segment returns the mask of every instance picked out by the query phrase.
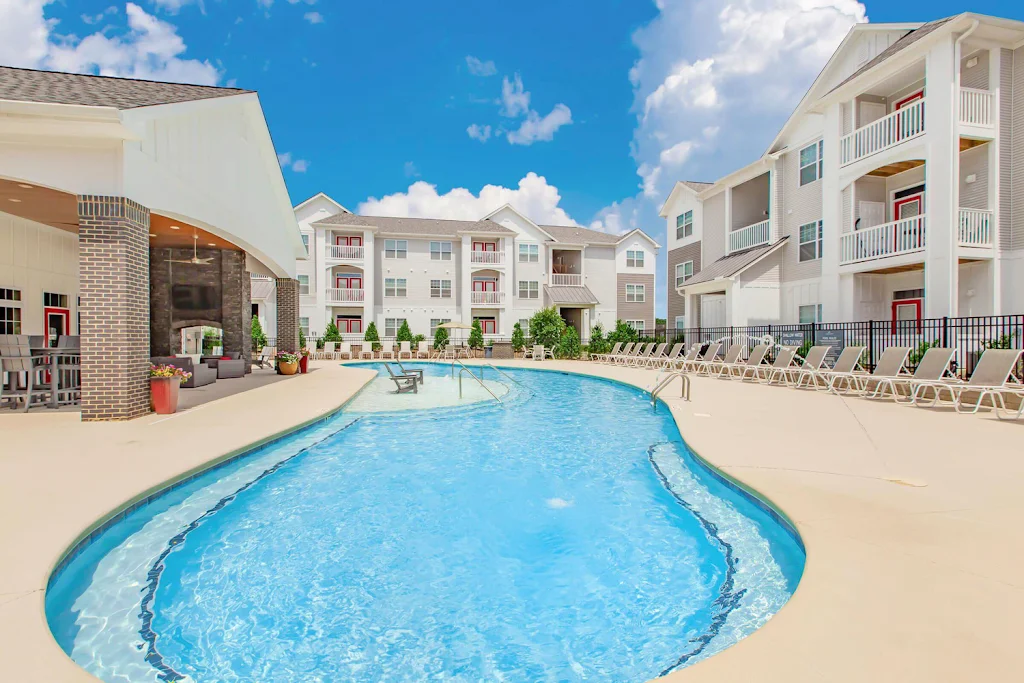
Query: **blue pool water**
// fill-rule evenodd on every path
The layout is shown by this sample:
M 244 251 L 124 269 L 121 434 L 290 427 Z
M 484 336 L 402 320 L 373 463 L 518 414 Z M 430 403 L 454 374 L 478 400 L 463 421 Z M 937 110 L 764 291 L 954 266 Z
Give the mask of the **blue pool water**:
M 805 557 L 797 539 L 761 507 L 722 482 L 692 458 L 664 406 L 655 412 L 638 390 L 596 379 L 549 372 L 508 370 L 518 383 L 489 372 L 487 379 L 505 384 L 502 404 L 477 397 L 462 405 L 401 411 L 406 396 L 360 396 L 348 410 L 180 486 L 124 516 L 76 554 L 53 579 L 47 593 L 47 614 L 58 644 L 79 664 L 104 681 L 164 681 L 293 683 L 347 681 L 644 681 L 722 650 L 765 623 L 788 600 L 801 574 Z M 449 367 L 427 365 L 425 392 L 451 390 Z

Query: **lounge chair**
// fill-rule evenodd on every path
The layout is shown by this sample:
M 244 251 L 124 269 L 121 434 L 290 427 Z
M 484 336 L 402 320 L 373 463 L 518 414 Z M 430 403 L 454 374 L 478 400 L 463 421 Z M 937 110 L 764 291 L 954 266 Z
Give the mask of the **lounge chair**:
M 600 354 L 591 354 L 588 358 L 597 362 L 603 362 L 610 357 L 618 354 L 622 346 L 622 342 L 616 342 L 613 347 L 608 353 Z
M 812 375 L 814 389 L 829 391 L 832 377 L 847 377 L 858 374 L 857 368 L 860 367 L 860 360 L 866 348 L 865 346 L 848 346 L 843 349 L 831 369 L 823 369 Z M 859 374 L 865 374 L 862 370 Z
M 917 383 L 913 396 L 915 405 L 919 405 L 920 394 L 927 388 L 934 389 L 934 397 L 929 406 L 935 406 L 940 401 L 944 393 L 948 395 L 957 413 L 977 413 L 987 396 L 998 417 L 1002 418 L 1001 411 L 1007 411 L 1003 394 L 1020 395 L 1023 388 L 1019 385 L 1008 385 L 1007 383 L 1023 351 L 1019 349 L 985 349 L 968 382 L 945 380 Z M 969 410 L 963 410 L 965 394 L 977 395 Z M 1017 416 L 1021 414 L 1018 409 Z
M 396 362 L 402 373 L 402 374 L 407 375 L 415 376 L 418 380 L 420 384 L 424 384 L 424 370 L 419 368 L 406 369 L 400 361 L 396 361 Z
M 723 366 L 718 375 L 720 377 L 725 376 L 731 379 L 734 378 L 746 379 L 750 376 L 755 377 L 763 364 L 771 345 L 763 343 L 754 347 L 746 361 L 737 360 L 733 363 Z
M 847 375 L 833 373 L 829 380 L 830 392 L 839 393 L 838 384 L 842 381 L 847 391 L 865 392 L 873 389 L 876 385 L 877 380 L 884 378 L 892 378 L 907 377 L 905 366 L 911 347 L 897 347 L 893 346 L 884 350 L 873 371 L 869 374 L 852 372 Z
M 615 363 L 625 365 L 631 364 L 634 360 L 642 355 L 647 345 L 646 343 L 637 343 L 629 353 L 623 354 L 616 358 Z
M 50 386 L 46 378 L 48 367 L 45 357 L 38 355 L 32 356 L 29 335 L 0 335 L 0 404 L 9 403 L 12 409 L 17 407 L 18 400 L 23 400 L 23 410 L 27 411 L 36 399 L 40 400 L 38 404 L 44 404 L 50 396 Z
M 394 360 L 394 348 L 393 344 L 384 344 L 378 352 L 378 357 L 381 359 L 389 359 Z
M 651 343 L 647 348 L 645 353 L 641 354 L 632 360 L 629 364 L 635 367 L 639 367 L 644 366 L 663 351 L 665 344 L 663 343 L 658 345 Z
M 374 357 L 373 342 L 364 342 L 361 347 L 359 357 L 361 360 L 366 358 L 373 359 Z
M 543 361 L 545 353 L 545 349 L 543 345 L 533 345 L 531 353 L 531 358 L 536 361 Z
M 753 377 L 757 380 L 771 384 L 778 378 L 785 378 L 787 372 L 791 370 L 793 366 L 793 362 L 796 355 L 797 347 L 777 346 L 775 361 L 770 365 L 760 365 L 754 368 Z
M 431 355 L 429 343 L 426 341 L 420 341 L 417 348 L 416 357 L 417 359 L 422 358 L 430 358 Z
M 315 341 L 308 341 L 308 339 L 304 348 L 310 358 L 316 359 L 317 355 L 317 346 Z
M 391 378 L 395 383 L 397 388 L 394 393 L 398 394 L 410 392 L 418 393 L 418 387 L 419 381 L 415 375 L 405 374 L 395 374 L 390 363 L 384 363 Z
M 722 346 L 721 342 L 712 342 L 701 358 L 693 363 L 692 370 L 698 374 L 708 373 L 711 363 L 715 362 Z
M 787 382 L 792 386 L 796 388 L 801 388 L 805 381 L 813 383 L 821 370 L 831 346 L 829 345 L 818 345 L 810 348 L 805 357 L 801 358 L 797 355 L 799 366 L 790 370 L 787 375 Z
M 672 362 L 669 366 L 677 370 L 686 370 L 699 360 L 699 356 L 702 345 L 700 342 L 693 344 L 685 356 Z
M 351 344 L 348 342 L 341 342 L 339 346 L 339 350 L 337 351 L 337 355 L 339 359 L 346 359 L 350 360 L 354 357 L 351 348 Z
M 681 351 L 683 344 L 681 343 L 675 343 L 671 348 L 669 354 L 660 356 L 651 360 L 648 365 L 652 367 L 662 367 L 660 368 L 670 367 L 675 363 Z
M 735 365 L 739 362 L 739 358 L 746 344 L 734 344 L 730 345 L 724 356 L 721 360 L 716 359 L 712 360 L 707 364 L 706 369 L 708 376 L 712 374 L 720 375 L 725 371 L 727 367 Z
M 614 364 L 621 358 L 631 355 L 636 345 L 634 342 L 629 342 L 622 347 L 618 353 L 610 354 L 604 359 L 606 362 Z
M 414 357 L 411 350 L 411 342 L 407 341 L 401 341 L 398 353 L 398 358 L 399 360 L 404 357 L 410 360 Z
M 914 403 L 916 384 L 930 384 L 942 381 L 949 371 L 950 363 L 956 351 L 955 348 L 934 347 L 928 349 L 920 361 L 913 375 L 906 375 L 876 378 L 873 376 L 864 383 L 874 383 L 874 388 L 869 392 L 865 390 L 865 395 L 869 398 L 884 398 L 888 393 L 896 402 L 907 403 Z M 905 396 L 900 392 L 900 388 L 906 389 L 906 400 L 902 400 Z M 955 377 L 950 377 L 949 381 L 956 381 Z
M 323 359 L 327 359 L 331 360 L 335 359 L 337 344 L 337 342 L 324 342 L 324 348 L 320 356 Z

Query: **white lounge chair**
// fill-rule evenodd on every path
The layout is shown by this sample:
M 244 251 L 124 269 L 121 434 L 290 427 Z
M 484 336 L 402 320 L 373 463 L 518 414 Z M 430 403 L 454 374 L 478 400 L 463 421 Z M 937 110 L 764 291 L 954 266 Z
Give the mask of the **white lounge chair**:
M 711 374 L 719 375 L 726 371 L 728 367 L 736 364 L 746 344 L 734 344 L 730 345 L 724 356 L 721 360 L 717 359 L 711 360 L 706 366 L 706 371 L 709 377 Z
M 889 395 L 897 402 L 904 403 L 914 403 L 916 385 L 933 383 L 943 381 L 950 369 L 950 364 L 955 353 L 955 348 L 932 347 L 928 349 L 920 361 L 913 375 L 901 375 L 890 377 L 872 377 L 864 381 L 867 385 L 875 385 L 869 392 L 865 386 L 865 395 L 869 398 L 883 398 Z M 954 382 L 959 382 L 955 377 L 950 376 L 947 381 Z M 905 401 L 904 395 L 899 389 L 906 389 Z
M 683 346 L 683 343 L 675 343 L 671 348 L 669 354 L 660 356 L 651 360 L 648 365 L 651 367 L 659 367 L 663 368 L 672 366 L 678 358 Z
M 801 388 L 806 381 L 810 387 L 815 381 L 816 377 L 821 370 L 831 346 L 827 345 L 817 345 L 810 348 L 804 358 L 797 357 L 799 366 L 790 370 L 787 375 L 787 383 L 796 388 Z
M 398 358 L 400 361 L 403 357 L 410 360 L 414 357 L 411 350 L 411 342 L 407 341 L 401 341 L 398 353 Z
M 619 359 L 632 354 L 637 343 L 629 342 L 622 347 L 618 353 L 610 354 L 607 357 L 604 362 L 613 363 L 617 363 Z
M 652 343 L 646 348 L 646 353 L 640 355 L 631 361 L 630 365 L 636 367 L 640 367 L 644 366 L 663 351 L 665 344 L 663 343 L 659 345 Z
M 718 376 L 722 377 L 746 379 L 749 376 L 756 376 L 771 346 L 765 342 L 754 347 L 746 361 L 739 360 L 723 367 Z
M 531 355 L 532 359 L 536 361 L 540 361 L 544 360 L 545 352 L 545 347 L 542 345 L 534 345 L 532 348 Z
M 873 380 L 906 376 L 905 364 L 911 348 L 894 346 L 884 350 L 873 371 L 869 374 L 852 372 L 847 375 L 833 373 L 829 380 L 830 391 L 837 393 L 841 392 L 837 385 L 842 384 L 847 391 L 865 392 L 874 386 Z
M 589 359 L 599 362 L 604 362 L 608 357 L 617 355 L 623 345 L 622 342 L 616 342 L 613 347 L 608 353 L 600 354 L 591 354 Z
M 698 361 L 702 343 L 694 343 L 685 356 L 674 361 L 670 365 L 673 369 L 685 371 Z
M 361 347 L 359 356 L 361 360 L 364 359 L 368 359 L 372 360 L 374 357 L 373 342 L 364 342 Z
M 754 379 L 771 384 L 778 378 L 785 378 L 787 372 L 792 369 L 797 348 L 793 347 L 777 346 L 775 361 L 770 365 L 760 365 L 754 369 Z
M 1004 394 L 1021 395 L 1022 389 L 1020 384 L 1009 385 L 1008 383 L 1023 351 L 1019 349 L 985 349 L 968 382 L 939 381 L 935 382 L 922 382 L 917 385 L 913 396 L 915 405 L 920 405 L 920 395 L 926 387 L 934 389 L 934 397 L 929 405 L 933 406 L 939 403 L 945 393 L 958 413 L 976 413 L 982 406 L 984 400 L 988 398 L 998 417 L 1002 418 L 1002 411 L 1007 411 Z M 974 402 L 969 404 L 969 410 L 964 410 L 964 395 L 976 396 Z M 1018 409 L 1017 416 L 1022 413 Z
M 387 359 L 394 360 L 394 347 L 393 343 L 388 343 L 382 344 L 381 348 L 378 352 L 378 357 L 381 359 Z
M 351 360 L 353 356 L 351 348 L 351 344 L 348 342 L 341 342 L 338 349 L 337 355 L 339 359 L 346 359 Z
M 336 352 L 337 342 L 325 342 L 323 351 L 320 357 L 324 359 L 334 359 Z
M 813 374 L 810 378 L 813 382 L 814 388 L 821 390 L 828 391 L 833 377 L 843 378 L 858 374 L 866 374 L 863 370 L 857 371 L 860 367 L 860 359 L 867 348 L 864 346 L 848 346 L 843 349 L 831 369 L 823 369 Z
M 707 374 L 712 363 L 716 362 L 717 358 L 722 346 L 721 342 L 712 342 L 701 358 L 693 363 L 693 371 L 699 374 Z
M 615 364 L 623 365 L 627 365 L 641 355 L 646 346 L 646 343 L 636 343 L 628 353 L 624 353 L 614 359 Z
M 426 341 L 420 341 L 417 348 L 416 357 L 417 359 L 422 358 L 430 358 L 431 356 L 429 343 Z

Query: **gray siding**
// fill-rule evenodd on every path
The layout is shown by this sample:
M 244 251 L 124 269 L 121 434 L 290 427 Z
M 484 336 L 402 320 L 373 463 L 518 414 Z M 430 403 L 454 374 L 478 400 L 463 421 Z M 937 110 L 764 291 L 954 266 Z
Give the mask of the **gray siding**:
M 783 170 L 783 193 L 785 197 L 785 210 L 780 210 L 777 214 L 782 222 L 782 236 L 789 236 L 787 243 L 783 248 L 782 261 L 782 278 L 785 282 L 821 277 L 821 260 L 799 262 L 799 226 L 822 218 L 822 192 L 823 182 L 819 180 L 801 187 L 799 183 L 799 151 L 795 150 L 784 155 L 780 160 L 780 166 Z M 825 236 L 837 234 L 837 230 L 825 230 Z
M 1012 116 L 1007 111 L 1007 118 L 1012 118 L 1012 144 L 1004 146 L 1008 151 L 1001 160 L 1001 169 L 1011 169 L 1008 175 L 1005 170 L 1000 173 L 1002 177 L 1010 176 L 1008 191 L 1001 194 L 1001 198 L 1011 199 L 1006 212 L 1010 218 L 1008 229 L 1010 239 L 1005 242 L 1010 249 L 1024 249 L 1024 47 L 1014 50 L 1010 72 L 1013 78 L 1003 78 L 1005 84 L 1009 80 L 1009 89 L 1012 93 Z M 1003 74 L 1007 71 L 1004 65 Z
M 702 227 L 703 263 L 710 263 L 724 256 L 726 251 L 725 201 L 726 197 L 725 191 L 705 200 L 703 210 L 703 223 Z
M 667 256 L 668 272 L 667 325 L 672 328 L 676 317 L 686 315 L 685 304 L 685 298 L 679 295 L 675 288 L 675 270 L 677 265 L 692 260 L 694 264 L 694 276 L 701 271 L 701 242 L 698 241 L 670 251 Z
M 651 274 L 625 274 L 621 273 L 617 275 L 616 297 L 617 303 L 616 318 L 623 320 L 643 320 L 645 329 L 654 329 L 654 312 L 655 276 Z M 645 301 L 642 303 L 626 302 L 626 284 L 641 284 L 645 286 Z
M 984 90 L 989 90 L 989 50 L 986 48 L 962 58 L 960 75 L 962 87 Z M 973 67 L 967 68 L 966 63 L 973 58 L 978 58 L 978 63 Z
M 776 253 L 768 256 L 753 264 L 741 274 L 740 278 L 742 286 L 773 287 L 777 287 L 780 281 L 781 263 Z
M 960 194 L 959 204 L 961 208 L 987 209 L 988 195 L 988 157 L 990 145 L 982 145 L 963 151 L 960 156 Z M 972 174 L 977 177 L 974 183 L 966 183 L 967 176 Z

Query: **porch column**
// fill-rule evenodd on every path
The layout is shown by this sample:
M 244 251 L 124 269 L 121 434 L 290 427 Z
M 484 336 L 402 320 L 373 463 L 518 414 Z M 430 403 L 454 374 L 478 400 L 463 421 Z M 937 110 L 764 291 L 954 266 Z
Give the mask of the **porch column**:
M 245 372 L 249 373 L 251 369 L 251 287 L 249 273 L 245 270 L 246 255 L 243 251 L 221 250 L 221 267 L 222 323 L 224 352 L 237 351 L 241 353 L 241 358 L 245 360 Z
M 844 321 L 839 284 L 840 246 L 841 237 L 847 226 L 842 225 L 842 189 L 840 185 L 839 170 L 840 141 L 842 126 L 841 105 L 835 103 L 826 110 L 824 120 L 823 153 L 824 172 L 821 180 L 823 203 L 822 207 L 823 237 L 821 264 L 821 278 L 820 299 L 823 321 L 832 322 Z M 792 310 L 794 317 L 798 311 Z M 795 316 L 791 322 L 797 322 Z
M 83 421 L 125 420 L 148 414 L 150 397 L 148 371 L 150 347 L 149 236 L 150 214 L 148 209 L 124 197 L 81 195 L 78 199 L 79 281 L 81 328 L 81 417 Z
M 299 352 L 299 284 L 296 279 L 286 278 L 278 278 L 276 282 L 277 304 L 277 350 L 295 353 Z

